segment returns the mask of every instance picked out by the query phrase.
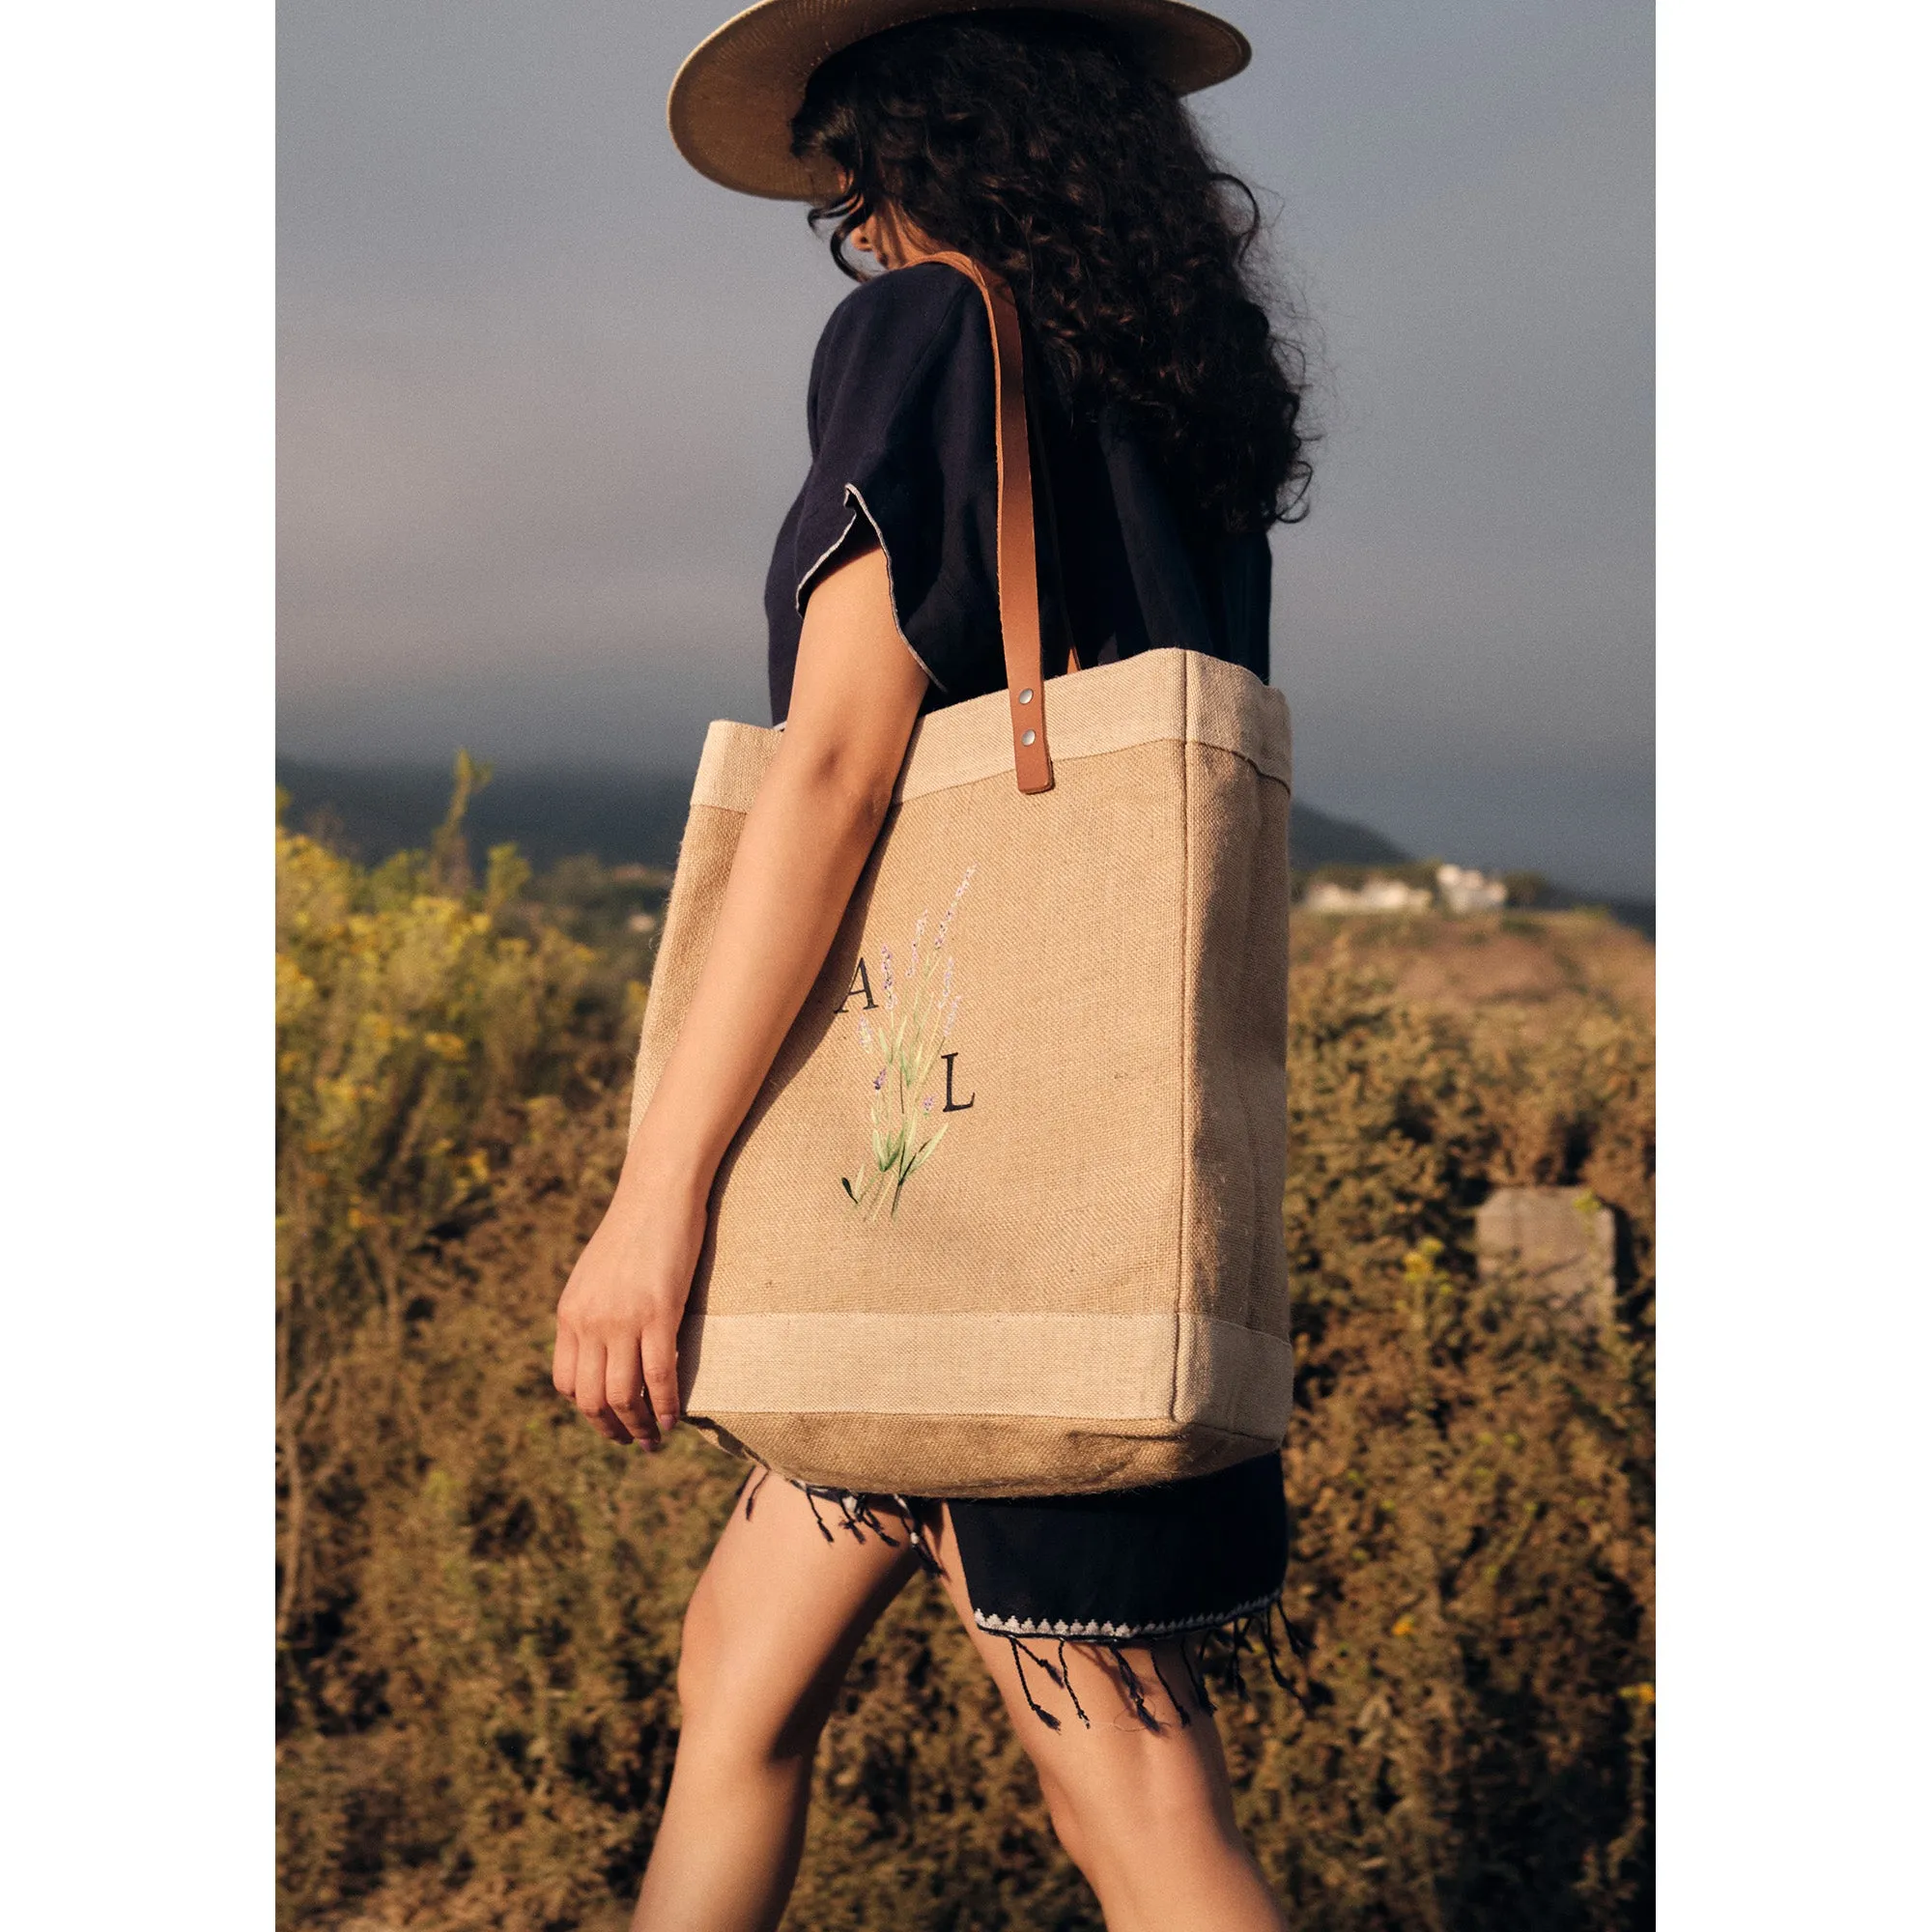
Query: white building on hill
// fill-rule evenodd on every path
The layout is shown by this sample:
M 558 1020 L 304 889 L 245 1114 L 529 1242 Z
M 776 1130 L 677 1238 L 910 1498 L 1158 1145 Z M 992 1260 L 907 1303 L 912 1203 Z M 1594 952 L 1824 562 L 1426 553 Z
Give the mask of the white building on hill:
M 1434 909 L 1434 895 L 1427 888 L 1410 885 L 1392 877 L 1371 877 L 1355 888 L 1330 880 L 1318 880 L 1311 884 L 1302 902 L 1306 910 L 1326 913 L 1392 913 L 1424 912 Z
M 1434 890 L 1391 876 L 1373 874 L 1355 886 L 1329 879 L 1316 879 L 1309 887 L 1302 903 L 1304 910 L 1319 913 L 1360 913 L 1382 914 L 1421 913 L 1438 909 L 1454 915 L 1498 910 L 1508 902 L 1505 883 L 1475 868 L 1444 864 L 1437 868 Z
M 1444 864 L 1437 869 L 1436 886 L 1444 910 L 1454 914 L 1499 910 L 1507 904 L 1507 889 L 1502 880 L 1489 876 L 1478 869 Z

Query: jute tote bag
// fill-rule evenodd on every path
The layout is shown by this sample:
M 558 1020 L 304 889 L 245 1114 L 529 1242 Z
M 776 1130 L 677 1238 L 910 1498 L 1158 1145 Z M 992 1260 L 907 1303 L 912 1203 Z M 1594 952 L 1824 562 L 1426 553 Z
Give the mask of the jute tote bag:
M 679 1347 L 686 1414 L 704 1433 L 791 1477 L 860 1492 L 972 1497 L 1098 1492 L 1202 1474 L 1280 1445 L 1291 1406 L 1292 1364 L 1283 1225 L 1290 728 L 1284 698 L 1242 668 L 1173 648 L 1043 680 L 1020 336 L 1009 292 L 965 257 L 941 257 L 979 284 L 993 329 L 999 439 L 999 595 L 1009 690 L 930 714 L 916 728 L 890 815 L 822 973 L 724 1165 Z M 706 735 L 644 1020 L 631 1120 L 635 1132 L 695 992 L 745 816 L 781 741 L 778 732 L 721 721 Z

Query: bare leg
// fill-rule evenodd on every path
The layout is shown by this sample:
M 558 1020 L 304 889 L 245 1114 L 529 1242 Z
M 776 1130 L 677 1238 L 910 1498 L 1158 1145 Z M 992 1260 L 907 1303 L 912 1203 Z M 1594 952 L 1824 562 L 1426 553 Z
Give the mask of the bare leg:
M 1062 1720 L 1051 1730 L 1029 1706 L 1009 1643 L 976 1627 L 947 1519 L 936 1541 L 949 1597 L 1005 1699 L 1009 1716 L 1038 1773 L 1057 1835 L 1099 1899 L 1109 1932 L 1170 1932 L 1178 1926 L 1213 1928 L 1213 1932 L 1286 1932 L 1287 1921 L 1236 1827 L 1226 1766 L 1213 1718 L 1192 1703 L 1177 1648 L 1128 1650 L 1128 1663 L 1145 1685 L 1147 1705 L 1162 1725 L 1157 1735 L 1143 1724 L 1105 1648 L 1067 1644 L 1064 1659 L 1070 1688 L 1092 1721 L 1082 1726 L 1067 1696 L 1029 1671 L 1036 1696 Z M 1161 1681 L 1190 1702 L 1185 1728 Z M 1062 1657 L 1057 1643 L 1043 1648 L 1058 1668 Z
M 910 1547 L 895 1529 L 896 1549 L 868 1533 L 861 1543 L 839 1526 L 838 1507 L 819 1507 L 836 1539 L 827 1544 L 806 1495 L 781 1479 L 754 1479 L 750 1513 L 742 1496 L 701 1577 L 686 1615 L 679 1676 L 682 1724 L 670 1790 L 632 1923 L 632 1932 L 768 1932 L 780 1921 L 801 1856 L 812 1761 L 820 1731 L 859 1644 L 916 1566 Z

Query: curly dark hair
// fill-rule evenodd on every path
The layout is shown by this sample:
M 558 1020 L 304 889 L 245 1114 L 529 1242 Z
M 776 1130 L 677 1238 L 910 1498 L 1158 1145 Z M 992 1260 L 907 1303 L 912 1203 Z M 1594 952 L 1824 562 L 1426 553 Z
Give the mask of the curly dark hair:
M 792 130 L 795 154 L 834 164 L 851 191 L 811 211 L 842 270 L 862 280 L 844 243 L 879 204 L 900 210 L 936 242 L 967 254 L 1007 278 L 1068 408 L 1089 420 L 1112 410 L 1143 442 L 1166 475 L 1179 511 L 1213 531 L 1245 532 L 1303 516 L 1310 470 L 1299 420 L 1305 379 L 1301 351 L 1273 328 L 1248 260 L 1261 228 L 1259 205 L 1245 183 L 1213 165 L 1191 116 L 1171 90 L 1141 68 L 1111 30 L 1075 14 L 1007 10 L 928 19 L 882 32 L 832 57 L 813 75 Z

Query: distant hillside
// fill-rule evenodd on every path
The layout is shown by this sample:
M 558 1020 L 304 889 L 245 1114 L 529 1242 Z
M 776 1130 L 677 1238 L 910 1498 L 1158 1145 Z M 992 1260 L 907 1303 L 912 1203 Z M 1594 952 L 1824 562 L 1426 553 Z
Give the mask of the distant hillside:
M 541 870 L 571 855 L 591 854 L 607 865 L 672 866 L 686 812 L 691 780 L 687 775 L 535 768 L 501 770 L 470 805 L 468 823 L 477 852 L 512 841 Z M 330 843 L 364 862 L 375 862 L 397 850 L 425 847 L 446 810 L 450 789 L 449 768 L 436 765 L 332 765 L 285 758 L 277 761 L 277 782 L 291 796 L 285 821 L 295 829 L 322 831 Z M 1368 826 L 1325 814 L 1296 800 L 1292 809 L 1291 856 L 1297 872 L 1331 866 L 1392 866 L 1411 863 L 1414 856 Z M 1546 903 L 1553 907 L 1604 902 L 1617 919 L 1648 934 L 1654 932 L 1654 905 L 1632 900 L 1608 901 L 1551 884 Z
M 607 865 L 637 863 L 665 867 L 673 865 L 689 801 L 690 777 L 585 770 L 501 770 L 471 801 L 466 821 L 475 849 L 512 841 L 540 870 L 570 855 L 591 854 Z M 367 864 L 399 850 L 424 847 L 448 808 L 451 786 L 449 768 L 426 765 L 331 766 L 294 760 L 277 760 L 277 782 L 291 797 L 284 820 L 294 829 L 324 831 L 331 843 Z
M 1392 867 L 1415 865 L 1417 858 L 1371 828 L 1321 813 L 1296 800 L 1292 808 L 1291 860 L 1297 872 L 1312 872 L 1327 867 Z M 1602 907 L 1623 925 L 1654 942 L 1656 927 L 1656 901 L 1577 891 L 1555 881 L 1545 881 L 1534 903 L 1548 912 Z M 1431 856 L 1458 858 L 1454 853 Z
M 1398 865 L 1409 863 L 1414 857 L 1373 829 L 1351 821 L 1331 817 L 1296 800 L 1293 802 L 1290 842 L 1292 863 L 1297 871 L 1311 871 L 1326 866 L 1354 865 Z

